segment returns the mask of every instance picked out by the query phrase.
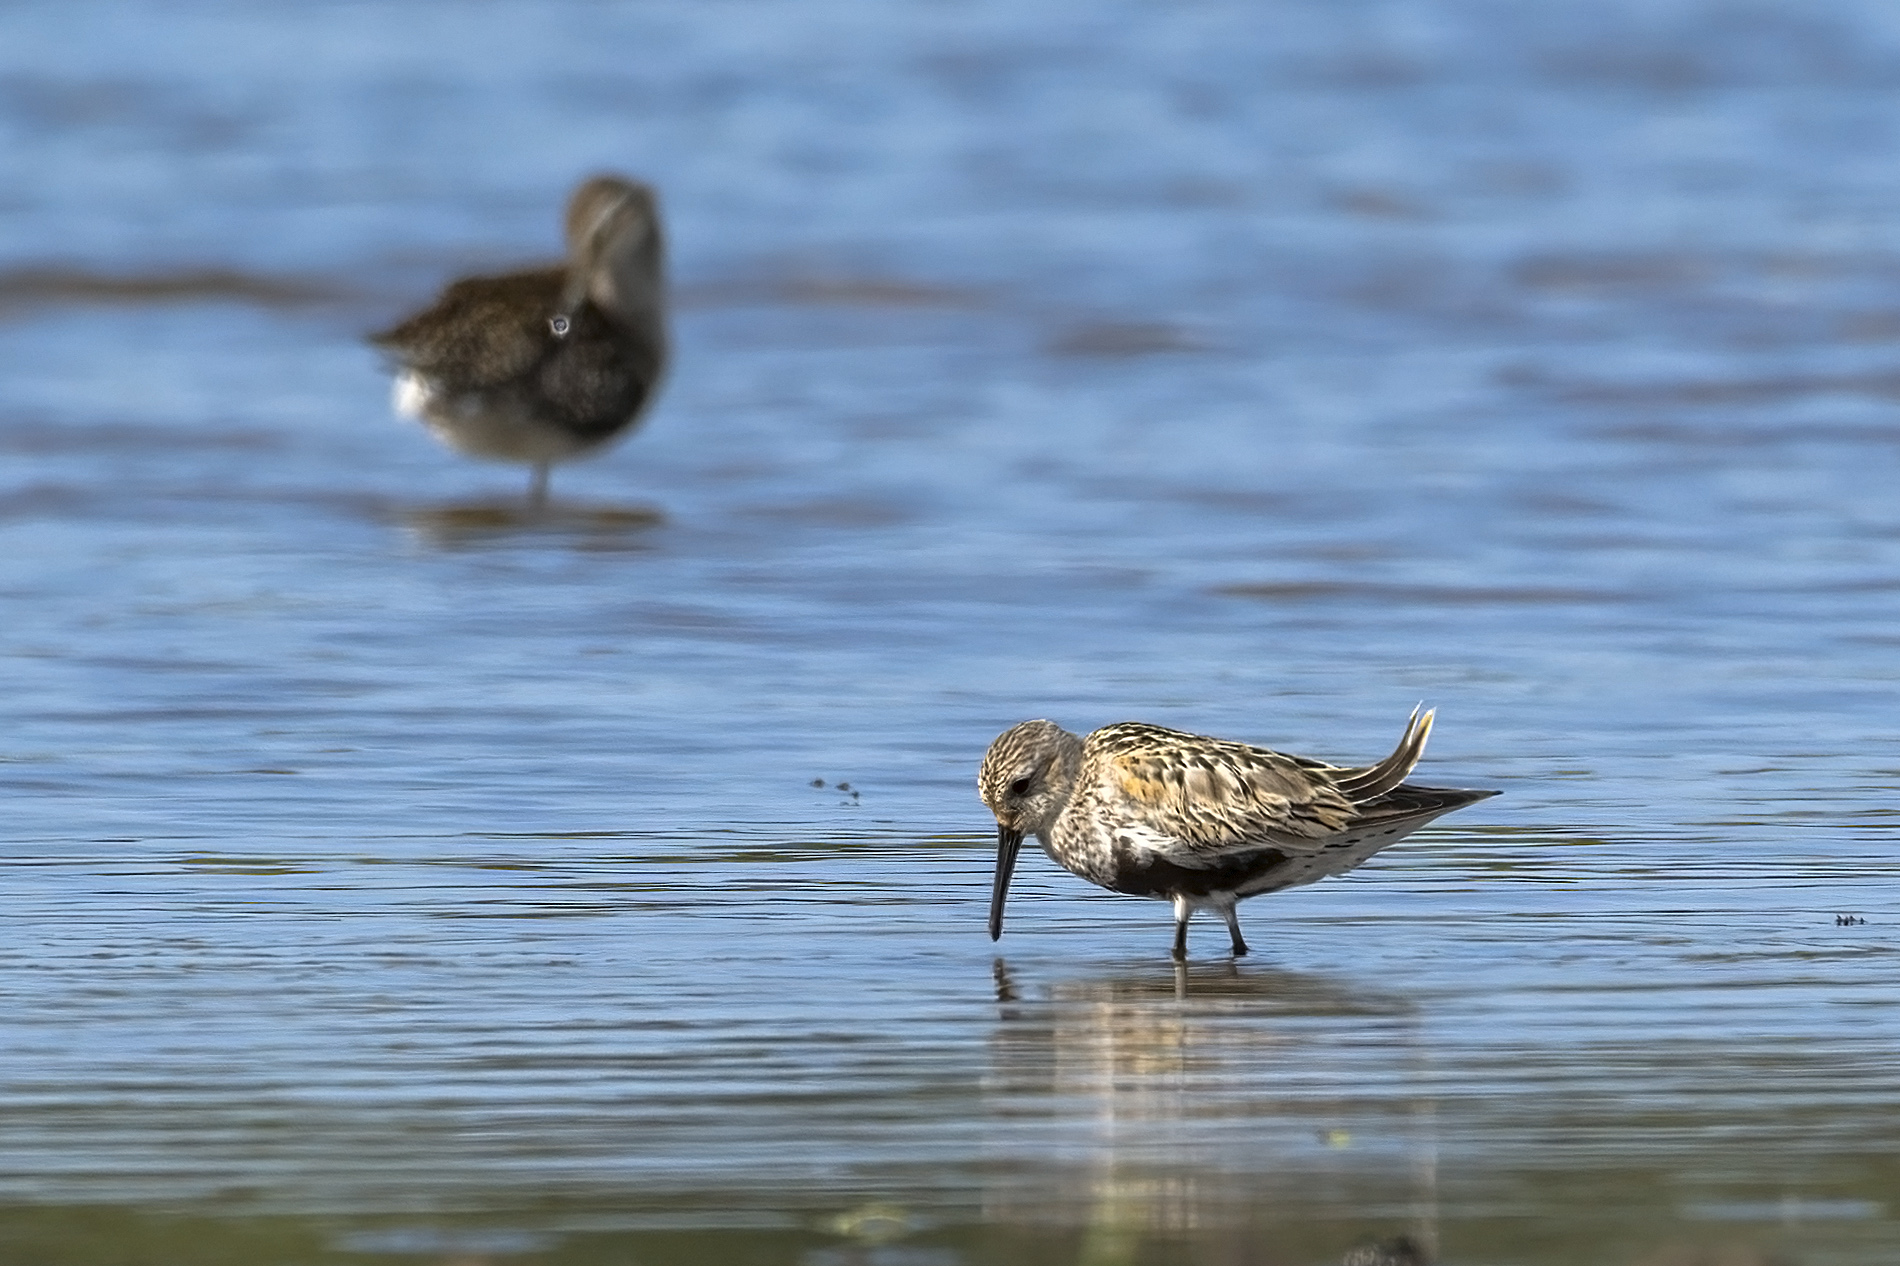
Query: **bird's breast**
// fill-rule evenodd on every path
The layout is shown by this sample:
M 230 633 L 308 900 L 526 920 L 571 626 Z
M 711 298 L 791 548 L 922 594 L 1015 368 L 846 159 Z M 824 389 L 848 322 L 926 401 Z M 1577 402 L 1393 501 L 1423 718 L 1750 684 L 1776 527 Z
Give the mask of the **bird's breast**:
M 405 369 L 396 376 L 392 388 L 392 407 L 399 415 L 422 421 L 426 417 L 432 395 L 431 387 L 427 380 L 413 369 Z

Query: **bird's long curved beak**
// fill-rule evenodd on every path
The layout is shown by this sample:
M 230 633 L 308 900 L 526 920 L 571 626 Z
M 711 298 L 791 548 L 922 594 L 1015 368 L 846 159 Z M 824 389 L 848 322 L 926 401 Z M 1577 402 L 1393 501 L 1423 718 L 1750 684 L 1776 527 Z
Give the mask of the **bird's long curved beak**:
M 1010 882 L 1024 836 L 1023 832 L 999 825 L 997 861 L 989 919 L 989 933 L 993 941 L 1000 938 L 1005 903 Z

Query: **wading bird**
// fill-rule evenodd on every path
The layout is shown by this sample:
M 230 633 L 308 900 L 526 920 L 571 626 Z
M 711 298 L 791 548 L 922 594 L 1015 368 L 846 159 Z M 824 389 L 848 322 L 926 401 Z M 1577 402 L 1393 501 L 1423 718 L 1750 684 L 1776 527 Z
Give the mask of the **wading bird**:
M 566 214 L 566 265 L 462 280 L 450 284 L 434 305 L 370 339 L 393 356 L 398 372 L 394 395 L 397 411 L 420 419 L 441 442 L 471 456 L 531 465 L 530 504 L 544 505 L 551 465 L 594 452 L 632 429 L 654 397 L 667 362 L 663 236 L 655 193 L 643 183 L 602 175 L 578 186 Z
M 1235 912 L 1239 900 L 1347 872 L 1439 816 L 1499 793 L 1408 785 L 1405 781 L 1422 755 L 1435 714 L 1415 709 L 1394 752 L 1376 765 L 1349 767 L 1140 723 L 1117 723 L 1079 738 L 1047 720 L 1024 721 L 1001 734 L 988 749 L 979 772 L 978 790 L 1000 826 L 988 931 L 999 939 L 1008 889 L 1023 838 L 1033 834 L 1051 858 L 1068 870 L 1110 891 L 1172 901 L 1176 920 L 1173 957 L 1185 959 L 1189 918 L 1200 907 L 1217 911 L 1227 924 L 1235 956 L 1248 953 Z

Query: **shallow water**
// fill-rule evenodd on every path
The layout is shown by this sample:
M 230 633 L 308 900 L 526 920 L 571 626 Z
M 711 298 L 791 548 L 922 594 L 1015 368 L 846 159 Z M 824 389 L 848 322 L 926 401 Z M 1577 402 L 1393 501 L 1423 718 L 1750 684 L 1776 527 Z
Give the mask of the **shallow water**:
M 0 1257 L 33 1262 L 1251 1263 L 1313 1266 L 1402 1233 L 1449 1266 L 1881 1266 L 1900 1257 L 1894 848 L 1900 576 L 1900 21 L 1878 4 L 869 4 L 529 5 L 462 6 L 17 5 L 0 13 L 0 383 L 0 679 L 6 894 L 0 919 Z M 994 840 L 971 784 L 986 741 L 1031 714 L 1079 729 L 1134 717 L 1350 761 L 1383 754 L 1420 698 L 1441 708 L 1425 781 L 1504 789 L 1347 877 L 1246 906 L 1253 958 L 1230 963 L 1214 923 L 1174 969 L 1166 907 L 1108 896 L 1028 856 L 999 946 L 982 929 Z M 602 460 L 557 471 L 554 515 L 524 518 L 522 472 L 458 460 L 388 414 L 386 374 L 360 338 L 460 273 L 549 255 L 564 190 L 600 167 L 647 175 L 667 196 L 679 303 L 677 369 L 644 432 Z

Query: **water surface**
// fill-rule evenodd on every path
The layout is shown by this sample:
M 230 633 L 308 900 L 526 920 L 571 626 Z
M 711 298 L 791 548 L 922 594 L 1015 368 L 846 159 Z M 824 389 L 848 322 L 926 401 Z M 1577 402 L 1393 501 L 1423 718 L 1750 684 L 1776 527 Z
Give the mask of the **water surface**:
M 1123 3 L 240 6 L 14 5 L 0 22 L 0 334 L 0 680 L 6 883 L 0 988 L 0 1256 L 35 1262 L 1249 1263 L 1314 1266 L 1403 1234 L 1450 1266 L 1883 1266 L 1900 1254 L 1894 854 L 1900 575 L 1900 28 L 1878 4 Z M 1441 708 L 1425 780 L 1504 789 L 1346 878 L 1247 905 L 1254 957 L 1232 963 L 1213 924 L 1175 969 L 1166 907 L 1113 897 L 1027 858 L 1000 945 L 983 935 L 992 844 L 972 781 L 983 745 L 1017 719 L 1149 720 L 1354 762 L 1384 753 L 1418 699 Z M 597 168 L 646 175 L 666 193 L 678 294 L 678 367 L 644 432 L 603 459 L 556 473 L 557 513 L 522 519 L 523 472 L 459 460 L 388 415 L 384 369 L 359 339 L 460 273 L 549 256 L 565 189 Z

